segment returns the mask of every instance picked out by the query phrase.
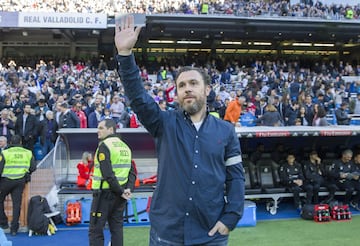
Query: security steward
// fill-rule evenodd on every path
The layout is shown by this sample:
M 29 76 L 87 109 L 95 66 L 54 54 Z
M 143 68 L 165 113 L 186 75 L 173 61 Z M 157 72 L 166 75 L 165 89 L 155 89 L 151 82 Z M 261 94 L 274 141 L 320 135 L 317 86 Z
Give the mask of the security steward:
M 94 163 L 94 170 L 92 180 L 93 199 L 91 207 L 91 211 L 89 231 L 89 246 L 104 246 L 104 237 L 103 230 L 107 220 L 111 235 L 111 245 L 123 246 L 123 215 L 125 207 L 132 194 L 136 178 L 135 170 L 131 163 L 132 156 L 130 148 L 116 135 L 116 124 L 114 120 L 110 119 L 105 119 L 98 124 L 98 134 L 99 144 L 95 154 Z
M 1 176 L 0 183 L 0 226 L 5 230 L 9 228 L 8 219 L 4 211 L 4 202 L 7 195 L 11 194 L 13 209 L 13 217 L 10 229 L 11 235 L 15 236 L 19 228 L 19 221 L 22 199 L 22 194 L 26 183 L 30 181 L 30 174 L 36 170 L 36 162 L 31 150 L 21 147 L 21 138 L 18 134 L 11 137 L 11 144 L 8 148 L 3 150 L 0 155 L 0 172 Z

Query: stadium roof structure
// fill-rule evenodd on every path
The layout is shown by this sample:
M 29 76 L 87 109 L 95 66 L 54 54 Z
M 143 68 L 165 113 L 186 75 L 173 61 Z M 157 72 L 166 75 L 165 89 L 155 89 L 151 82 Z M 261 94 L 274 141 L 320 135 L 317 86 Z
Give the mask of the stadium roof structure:
M 360 20 L 349 20 L 345 19 L 335 20 L 316 18 L 304 18 L 273 16 L 262 16 L 244 17 L 229 15 L 197 15 L 175 14 L 157 14 L 151 15 L 135 14 L 135 21 L 140 19 L 139 23 L 145 25 L 140 36 L 138 47 L 151 47 L 188 48 L 197 44 L 196 48 L 209 49 L 218 48 L 226 44 L 240 45 L 245 49 L 254 49 L 259 50 L 269 47 L 271 51 L 284 50 L 291 52 L 296 49 L 295 45 L 302 46 L 302 50 L 331 50 L 335 54 L 339 54 L 333 50 L 344 51 L 348 54 L 359 56 L 360 46 Z M 1 27 L 0 32 L 0 42 L 3 42 L 3 46 L 20 46 L 25 44 L 24 42 L 33 42 L 40 45 L 54 42 L 58 45 L 68 46 L 71 41 L 79 45 L 92 43 L 94 47 L 107 47 L 112 53 L 115 21 L 115 17 L 99 16 L 105 19 L 106 24 L 99 28 L 89 25 L 84 28 L 74 25 L 53 26 L 41 27 L 32 26 L 22 27 Z M 85 14 L 79 14 L 77 18 L 87 18 Z M 148 41 L 158 41 L 152 44 Z M 19 12 L 20 16 L 25 14 Z
M 329 20 L 313 18 L 277 17 L 240 17 L 225 15 L 214 16 L 206 15 L 146 15 L 146 37 L 151 38 L 189 38 L 206 39 L 229 40 L 237 39 L 258 40 L 262 41 L 269 40 L 284 40 L 289 39 L 299 41 L 317 41 L 327 42 L 331 41 L 346 42 L 358 42 L 360 39 L 360 20 Z

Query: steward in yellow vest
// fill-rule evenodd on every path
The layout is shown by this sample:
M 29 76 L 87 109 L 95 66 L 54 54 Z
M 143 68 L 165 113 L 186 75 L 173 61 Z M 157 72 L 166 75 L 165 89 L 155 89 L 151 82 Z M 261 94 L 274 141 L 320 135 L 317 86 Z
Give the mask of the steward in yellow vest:
M 13 205 L 13 219 L 11 223 L 10 230 L 11 234 L 15 236 L 19 228 L 19 221 L 22 199 L 22 194 L 26 183 L 30 181 L 30 174 L 36 170 L 36 162 L 31 150 L 21 147 L 21 138 L 18 134 L 11 138 L 11 145 L 2 151 L 0 157 L 0 172 L 1 176 L 0 183 L 0 210 L 0 227 L 6 230 L 9 228 L 8 219 L 4 212 L 4 202 L 7 195 L 11 194 Z
M 130 148 L 116 134 L 116 124 L 114 120 L 110 119 L 105 119 L 98 124 L 98 134 L 99 144 L 94 157 L 94 170 L 92 180 L 93 199 L 91 209 L 89 232 L 89 246 L 104 245 L 103 229 L 107 220 L 109 225 L 111 233 L 111 245 L 123 246 L 123 215 L 125 207 L 132 194 L 131 192 L 134 188 L 136 177 L 134 168 L 131 163 L 132 155 Z
M 348 19 L 353 19 L 354 17 L 354 11 L 350 8 L 349 7 L 346 11 L 346 16 L 344 16 Z

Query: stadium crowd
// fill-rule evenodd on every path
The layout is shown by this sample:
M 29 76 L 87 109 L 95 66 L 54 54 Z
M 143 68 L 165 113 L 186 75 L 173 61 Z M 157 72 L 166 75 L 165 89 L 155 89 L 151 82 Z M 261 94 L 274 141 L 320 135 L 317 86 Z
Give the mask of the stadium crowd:
M 216 116 L 239 126 L 244 115 L 253 117 L 252 121 L 258 125 L 275 126 L 304 125 L 327 125 L 326 115 L 330 113 L 336 115 L 338 124 L 351 124 L 349 113 L 360 114 L 360 80 L 345 82 L 342 76 L 360 76 L 360 65 L 354 65 L 349 62 L 315 62 L 311 67 L 298 61 L 290 61 L 262 59 L 244 61 L 236 60 L 192 60 L 189 56 L 141 64 L 140 68 L 145 90 L 153 96 L 163 110 L 173 110 L 177 108 L 174 80 L 180 67 L 186 65 L 202 66 L 208 73 L 212 81 L 212 89 L 208 98 L 208 110 Z M 21 134 L 26 147 L 33 149 L 35 142 L 39 140 L 46 154 L 53 145 L 56 138 L 57 128 L 96 128 L 99 121 L 105 118 L 113 118 L 120 127 L 140 127 L 139 122 L 129 106 L 128 100 L 125 96 L 121 82 L 117 74 L 114 59 L 106 60 L 100 59 L 84 61 L 80 60 L 26 57 L 22 59 L 0 58 L 0 105 L 1 115 L 0 134 L 9 138 L 14 134 Z M 105 13 L 109 15 L 116 13 L 140 13 L 225 14 L 250 16 L 261 15 L 305 17 L 318 17 L 332 19 L 346 18 L 355 20 L 359 15 L 359 6 L 326 5 L 320 1 L 304 0 L 292 6 L 289 1 L 282 0 L 258 1 L 195 1 L 187 0 L 161 1 L 157 0 L 147 1 L 56 1 L 28 1 L 6 0 L 0 7 L 0 11 L 30 11 L 96 13 Z M 28 122 L 32 122 L 31 126 L 24 127 Z
M 160 68 L 149 73 L 145 65 L 141 65 L 141 76 L 144 82 L 144 87 L 165 110 L 171 110 L 177 108 L 174 81 L 178 70 L 181 66 L 198 64 L 205 69 L 211 78 L 212 84 L 212 89 L 208 99 L 209 110 L 221 118 L 237 124 L 240 116 L 251 112 L 259 125 L 317 125 L 315 117 L 319 117 L 319 108 L 323 116 L 342 108 L 347 112 L 360 114 L 360 79 L 345 83 L 344 76 L 360 76 L 360 65 L 354 67 L 348 62 L 314 63 L 313 67 L 306 67 L 295 61 L 265 60 L 258 59 L 246 64 L 241 64 L 235 60 L 223 60 L 209 61 L 204 63 L 196 62 L 177 64 L 171 60 L 155 65 Z M 52 61 L 39 60 L 34 67 L 17 64 L 13 59 L 6 63 L 4 58 L 0 66 L 0 110 L 6 111 L 6 115 L 16 124 L 16 119 L 22 117 L 26 105 L 30 105 L 32 114 L 36 116 L 36 121 L 40 122 L 45 119 L 47 110 L 53 111 L 58 127 L 67 127 L 96 128 L 98 121 L 106 117 L 114 118 L 120 127 L 138 127 L 136 117 L 131 111 L 115 66 L 111 61 L 105 62 L 102 58 L 98 63 L 65 61 Z M 280 117 L 279 122 L 264 121 L 273 110 L 280 114 L 269 118 Z M 67 113 L 71 113 L 67 119 L 63 119 Z M 228 119 L 233 116 L 234 120 Z
M 345 4 L 327 4 L 326 1 L 310 0 L 302 0 L 298 3 L 292 4 L 287 0 L 236 0 L 232 1 L 226 0 L 174 0 L 170 1 L 156 0 L 138 0 L 134 1 L 124 0 L 111 0 L 99 1 L 83 0 L 79 1 L 65 0 L 51 0 L 47 1 L 39 0 L 26 0 L 22 1 L 16 0 L 5 0 L 0 7 L 0 11 L 21 12 L 67 12 L 90 13 L 105 13 L 111 17 L 118 13 L 168 14 L 222 14 L 251 17 L 254 16 L 271 16 L 306 17 L 329 19 L 358 19 L 360 15 L 360 9 L 359 5 L 352 6 Z

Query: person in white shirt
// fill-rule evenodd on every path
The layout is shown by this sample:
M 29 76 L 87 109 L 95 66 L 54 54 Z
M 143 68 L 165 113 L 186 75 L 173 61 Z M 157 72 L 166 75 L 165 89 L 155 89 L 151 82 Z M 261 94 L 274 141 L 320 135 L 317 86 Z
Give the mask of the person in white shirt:
M 125 107 L 123 103 L 122 101 L 121 103 L 120 96 L 118 95 L 114 95 L 113 98 L 112 104 L 110 106 L 110 111 L 112 115 L 112 118 L 116 121 L 114 122 L 118 123 L 122 113 L 123 113 Z

